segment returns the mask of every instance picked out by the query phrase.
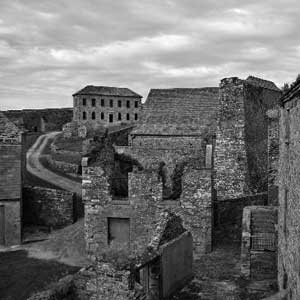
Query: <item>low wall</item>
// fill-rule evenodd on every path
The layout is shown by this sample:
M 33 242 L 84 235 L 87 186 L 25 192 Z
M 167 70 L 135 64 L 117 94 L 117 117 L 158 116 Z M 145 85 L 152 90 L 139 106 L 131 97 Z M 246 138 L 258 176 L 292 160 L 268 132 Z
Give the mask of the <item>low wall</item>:
M 40 187 L 33 187 L 27 186 L 23 188 L 23 221 L 25 224 L 49 226 L 49 227 L 58 228 L 66 226 L 72 224 L 74 221 L 74 194 L 66 191 L 46 188 Z
M 44 155 L 45 158 L 50 167 L 59 171 L 63 173 L 69 173 L 78 174 L 79 172 L 79 165 L 62 161 L 55 160 L 50 156 L 52 155 Z
M 53 142 L 50 147 L 51 149 L 51 153 L 52 153 L 60 155 L 70 156 L 76 158 L 80 160 L 82 155 L 81 152 L 77 152 L 73 151 L 59 149 L 54 142 Z
M 129 290 L 129 284 L 130 272 L 125 270 L 123 271 L 117 270 L 109 264 L 103 263 L 99 263 L 83 270 L 76 275 L 74 279 L 74 285 L 76 288 L 74 292 L 74 299 L 91 300 L 107 300 L 116 299 L 120 300 L 139 299 L 134 296 L 134 290 Z
M 267 204 L 268 198 L 268 193 L 259 193 L 261 194 L 251 195 L 234 199 L 230 199 L 219 201 L 214 202 L 214 239 L 215 243 L 230 241 L 240 242 L 242 235 L 242 225 L 243 211 L 244 207 L 248 206 L 257 205 L 263 205 Z
M 76 300 L 74 299 L 79 300 L 79 299 L 74 298 L 73 289 L 73 277 L 72 275 L 68 275 L 60 280 L 55 284 L 54 284 L 46 290 L 41 292 L 38 292 L 29 297 L 27 300 Z
M 161 247 L 161 264 L 162 272 L 161 276 L 162 290 L 162 297 L 167 299 L 175 292 L 186 285 L 186 283 L 192 279 L 193 275 L 193 242 L 191 234 L 188 232 L 184 232 L 181 236 L 174 240 L 166 244 Z

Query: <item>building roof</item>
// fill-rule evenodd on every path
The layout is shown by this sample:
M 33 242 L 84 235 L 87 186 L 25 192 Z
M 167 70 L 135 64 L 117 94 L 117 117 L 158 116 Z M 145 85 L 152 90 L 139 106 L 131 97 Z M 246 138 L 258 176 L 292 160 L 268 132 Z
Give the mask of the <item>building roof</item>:
M 206 127 L 214 121 L 214 117 L 219 107 L 219 88 L 215 87 L 208 87 L 206 88 L 184 88 L 162 89 L 151 89 L 143 108 L 143 112 L 139 123 L 132 133 L 138 135 L 197 135 L 201 134 Z
M 73 95 L 73 96 L 80 95 L 92 95 L 111 96 L 130 97 L 137 97 L 141 98 L 143 97 L 127 88 L 112 87 L 104 86 L 98 86 L 88 85 L 74 94 Z
M 286 92 L 283 95 L 280 100 L 281 105 L 285 105 L 283 104 L 285 103 L 299 96 L 300 96 L 300 80 L 292 84 L 291 88 Z
M 252 85 L 265 88 L 266 89 L 277 91 L 281 92 L 281 90 L 276 86 L 274 82 L 267 80 L 262 79 L 257 77 L 252 76 L 248 76 L 248 77 L 245 81 L 252 84 Z

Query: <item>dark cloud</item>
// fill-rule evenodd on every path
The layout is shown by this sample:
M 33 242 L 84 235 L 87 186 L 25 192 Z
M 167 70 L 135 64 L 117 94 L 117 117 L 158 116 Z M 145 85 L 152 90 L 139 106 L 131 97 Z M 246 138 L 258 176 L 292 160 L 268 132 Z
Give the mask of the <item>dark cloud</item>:
M 30 0 L 26 1 L 10 0 L 0 0 L 0 89 L 1 109 L 31 107 L 72 106 L 71 94 L 87 84 L 127 86 L 146 96 L 149 89 L 155 87 L 190 87 L 217 86 L 220 79 L 229 76 L 245 77 L 251 74 L 273 80 L 280 86 L 287 81 L 292 81 L 299 71 L 298 66 L 300 58 L 300 37 L 298 33 L 300 22 L 299 3 L 295 0 L 236 1 L 232 0 L 219 1 L 215 0 L 200 1 L 196 0 L 185 1 L 179 0 L 122 0 L 118 1 L 104 0 L 70 0 L 50 1 Z

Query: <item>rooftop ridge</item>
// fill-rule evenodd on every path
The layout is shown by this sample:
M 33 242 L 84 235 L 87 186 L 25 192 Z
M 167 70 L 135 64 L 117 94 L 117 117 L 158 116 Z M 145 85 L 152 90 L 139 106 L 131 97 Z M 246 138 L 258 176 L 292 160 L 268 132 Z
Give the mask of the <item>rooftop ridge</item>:
M 130 89 L 129 88 L 121 87 L 102 86 L 88 85 L 83 88 L 77 92 L 73 94 L 73 96 L 80 95 L 95 95 L 110 96 L 131 97 L 135 97 L 142 98 L 142 96 L 136 93 Z
M 273 81 L 268 80 L 257 77 L 250 75 L 246 78 L 245 82 L 246 82 L 250 83 L 256 86 L 258 86 L 271 90 L 277 91 L 281 91 L 275 84 Z

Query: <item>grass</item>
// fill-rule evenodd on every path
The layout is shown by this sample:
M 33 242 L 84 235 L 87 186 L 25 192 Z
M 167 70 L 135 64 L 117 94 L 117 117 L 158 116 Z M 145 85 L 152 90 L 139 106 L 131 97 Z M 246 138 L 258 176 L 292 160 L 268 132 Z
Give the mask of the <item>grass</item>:
M 79 165 L 81 162 L 81 155 L 72 155 L 60 154 L 52 153 L 51 156 L 54 160 L 58 161 L 62 161 L 68 163 Z
M 61 149 L 67 151 L 71 151 L 81 153 L 82 151 L 82 145 L 83 139 L 78 137 L 64 138 L 62 134 L 60 134 L 56 136 L 54 143 L 58 149 Z
M 57 281 L 61 278 L 69 274 L 73 274 L 79 270 L 79 268 L 66 265 L 50 260 L 43 260 L 27 257 L 27 251 L 23 250 L 13 251 L 0 253 L 0 299 L 7 300 L 25 300 L 33 293 L 44 290 L 48 285 Z
M 41 164 L 47 169 L 58 175 L 62 177 L 64 177 L 79 183 L 83 182 L 81 181 L 83 180 L 79 177 L 75 177 L 63 172 L 58 170 L 58 169 L 52 167 L 48 162 L 45 156 L 41 156 L 40 159 Z

